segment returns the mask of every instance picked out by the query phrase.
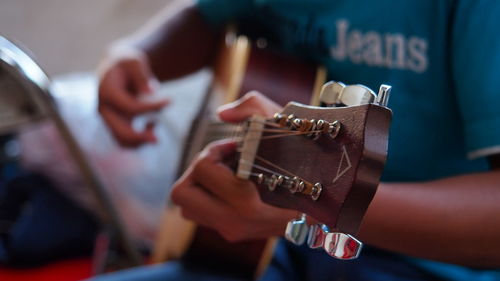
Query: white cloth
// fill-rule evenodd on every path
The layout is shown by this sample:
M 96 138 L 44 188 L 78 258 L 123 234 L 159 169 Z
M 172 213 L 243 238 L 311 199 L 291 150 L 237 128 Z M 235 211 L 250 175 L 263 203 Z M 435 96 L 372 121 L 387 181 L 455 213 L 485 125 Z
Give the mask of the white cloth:
M 202 99 L 202 95 L 211 79 L 211 74 L 207 71 L 202 71 L 185 78 L 163 84 L 155 96 L 171 98 L 171 104 L 158 114 L 155 132 L 158 139 L 158 144 L 148 144 L 136 149 L 126 149 L 119 146 L 113 138 L 97 112 L 97 82 L 94 74 L 82 73 L 57 77 L 52 84 L 52 92 L 60 111 L 106 187 L 126 226 L 134 238 L 148 244 L 152 242 L 159 225 L 161 215 L 167 201 L 167 197 L 173 182 L 184 140 Z M 45 174 L 55 181 L 58 188 L 89 210 L 95 210 L 96 202 L 89 190 L 84 184 L 68 153 L 60 136 L 56 133 L 55 126 L 49 122 L 26 128 L 20 137 L 24 165 L 28 168 Z

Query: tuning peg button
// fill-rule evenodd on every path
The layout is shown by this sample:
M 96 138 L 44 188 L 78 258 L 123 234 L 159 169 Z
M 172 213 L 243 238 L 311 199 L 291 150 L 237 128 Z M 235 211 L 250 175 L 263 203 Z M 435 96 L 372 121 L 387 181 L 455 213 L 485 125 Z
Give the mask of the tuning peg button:
M 324 243 L 327 233 L 328 235 L 329 230 L 327 226 L 323 224 L 316 224 L 309 227 L 309 233 L 307 241 L 308 246 L 312 249 L 324 248 L 323 247 Z
M 393 88 L 389 85 L 382 84 L 379 89 L 376 100 L 375 102 L 381 106 L 387 107 L 389 98 L 390 96 L 391 88 Z
M 355 85 L 350 85 L 345 87 L 342 92 L 340 99 L 340 104 L 348 106 L 353 106 L 367 104 L 371 103 L 375 100 L 376 96 L 374 92 L 366 86 L 357 84 Z
M 346 87 L 344 83 L 331 81 L 326 83 L 322 86 L 322 88 L 320 94 L 320 101 L 324 106 L 329 107 L 335 107 L 338 102 L 340 101 L 340 97 L 343 90 Z
M 347 260 L 356 259 L 359 255 L 361 251 L 363 244 L 358 240 L 352 236 L 348 234 L 337 232 L 331 232 L 326 235 L 324 242 L 323 249 L 331 256 L 335 258 L 343 260 Z
M 289 221 L 286 228 L 285 234 L 285 238 L 289 241 L 297 245 L 302 245 L 306 240 L 309 231 L 309 227 L 307 224 L 306 219 L 306 215 L 302 214 L 300 219 L 297 219 Z
M 340 82 L 331 81 L 324 84 L 321 90 L 320 95 L 320 101 L 322 105 L 328 107 L 349 106 L 353 106 L 372 103 L 375 100 L 376 96 L 374 92 L 366 86 L 358 84 L 354 85 L 346 85 Z

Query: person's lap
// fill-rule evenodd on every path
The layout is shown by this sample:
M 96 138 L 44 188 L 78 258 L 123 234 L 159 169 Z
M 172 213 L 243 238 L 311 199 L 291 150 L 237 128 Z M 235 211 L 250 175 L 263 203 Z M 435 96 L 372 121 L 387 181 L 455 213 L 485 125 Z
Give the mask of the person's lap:
M 77 205 L 55 189 L 45 177 L 33 173 L 20 172 L 10 180 L 0 186 L 0 221 L 9 222 L 9 226 L 2 232 L 0 239 L 0 263 L 22 266 L 43 264 L 54 260 L 80 256 L 90 256 L 93 250 L 95 237 L 98 229 L 98 225 L 94 217 L 88 212 Z
M 341 261 L 328 257 L 324 252 L 311 250 L 304 247 L 298 247 L 282 240 L 277 247 L 272 261 L 268 268 L 259 281 L 275 281 L 284 280 L 288 281 L 309 280 L 339 280 L 362 281 L 429 281 L 437 279 L 421 271 L 398 256 L 385 253 L 368 247 L 359 259 L 354 261 Z M 195 271 L 179 262 L 169 262 L 163 264 L 136 268 L 99 276 L 91 280 L 98 281 L 122 281 L 142 280 L 146 281 L 167 280 L 182 280 L 189 281 L 193 280 L 230 281 L 235 281 L 239 279 L 212 274 L 202 271 Z

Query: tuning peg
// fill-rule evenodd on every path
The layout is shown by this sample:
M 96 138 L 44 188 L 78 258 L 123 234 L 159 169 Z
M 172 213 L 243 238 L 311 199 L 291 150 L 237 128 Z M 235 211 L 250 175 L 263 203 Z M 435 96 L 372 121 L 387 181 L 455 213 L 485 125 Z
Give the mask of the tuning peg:
M 323 247 L 324 243 L 327 233 L 328 235 L 329 230 L 327 226 L 323 224 L 317 224 L 315 225 L 311 225 L 309 229 L 309 233 L 307 241 L 308 246 L 312 249 L 324 248 Z
M 340 99 L 340 96 L 342 92 L 346 85 L 340 82 L 329 81 L 323 85 L 320 94 L 320 102 L 323 106 L 328 107 L 335 107 L 338 103 Z
M 285 233 L 285 238 L 289 241 L 297 245 L 302 245 L 305 241 L 307 237 L 309 229 L 309 227 L 307 224 L 306 219 L 306 215 L 304 214 L 303 213 L 299 219 L 292 220 L 288 222 Z
M 320 95 L 320 103 L 324 106 L 328 107 L 345 106 L 352 106 L 372 103 L 376 97 L 375 93 L 367 87 L 359 84 L 346 86 L 346 85 L 340 82 L 336 82 L 330 81 L 323 85 Z
M 372 103 L 375 100 L 376 96 L 374 92 L 366 86 L 357 84 L 358 85 L 349 85 L 344 88 L 340 97 L 339 103 L 348 106 L 352 106 Z
M 335 258 L 343 260 L 347 260 L 356 259 L 359 255 L 361 251 L 363 244 L 358 240 L 352 236 L 348 234 L 337 232 L 331 232 L 327 233 L 325 238 L 323 248 L 327 253 L 329 255 Z
M 382 84 L 379 89 L 376 100 L 376 103 L 381 106 L 387 107 L 390 94 L 392 87 L 393 86 Z

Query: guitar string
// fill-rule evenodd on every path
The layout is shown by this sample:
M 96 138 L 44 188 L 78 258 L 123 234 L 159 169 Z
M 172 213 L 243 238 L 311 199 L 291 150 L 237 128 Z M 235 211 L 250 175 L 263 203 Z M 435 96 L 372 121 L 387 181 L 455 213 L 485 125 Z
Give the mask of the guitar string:
M 208 126 L 211 127 L 223 127 L 221 128 L 228 127 L 237 127 L 241 125 L 239 124 L 243 124 L 247 122 L 248 121 L 244 121 L 236 124 L 232 124 L 221 122 L 214 122 L 209 124 Z M 273 121 L 273 119 L 267 119 L 263 121 L 258 120 L 254 120 L 250 122 L 268 125 L 272 127 L 281 127 L 281 126 Z
M 259 165 L 254 163 L 250 163 L 246 160 L 242 160 L 242 162 L 247 164 L 251 164 L 251 166 L 270 173 L 279 175 L 284 176 L 283 173 L 284 174 L 286 174 L 291 177 L 296 177 L 308 184 L 312 184 L 309 181 L 305 180 L 301 177 L 281 167 L 262 157 L 263 156 L 256 155 L 255 158 L 260 161 L 275 169 L 279 170 L 283 175 L 278 172 L 267 169 L 262 166 Z M 241 151 L 240 151 L 239 152 L 243 154 L 245 153 Z
M 268 119 L 264 121 L 254 120 L 250 122 L 252 122 L 266 125 L 277 128 L 282 128 L 282 126 L 276 123 L 271 119 Z
M 286 173 L 292 176 L 292 177 L 296 177 L 308 184 L 312 184 L 308 181 L 307 181 L 300 177 L 285 169 L 279 166 L 264 158 L 258 155 L 256 155 L 256 159 L 263 162 L 268 165 L 284 173 Z
M 279 125 L 275 123 L 265 122 L 256 122 L 263 123 L 271 127 L 277 128 L 279 129 L 265 129 L 261 130 L 262 132 L 275 133 L 282 133 L 271 136 L 267 136 L 259 138 L 254 138 L 257 140 L 262 140 L 297 135 L 309 134 L 317 132 L 321 132 L 321 130 L 318 130 L 306 132 L 299 132 L 284 128 Z M 241 153 L 241 146 L 243 138 L 241 136 L 250 131 L 255 131 L 253 130 L 245 130 L 242 128 L 247 127 L 247 122 L 242 122 L 236 125 L 228 126 L 224 126 L 223 129 L 229 127 L 230 127 L 230 130 L 219 130 L 219 136 L 221 132 L 226 139 L 229 135 L 231 139 L 239 139 L 237 142 L 240 147 L 239 149 Z M 309 182 L 279 166 L 257 155 L 257 160 L 261 161 L 270 166 L 302 181 L 307 184 L 311 185 Z M 254 163 L 249 164 L 251 167 L 261 171 L 267 172 L 273 175 L 284 176 L 278 172 L 264 167 Z M 247 174 L 250 176 L 259 176 L 259 174 L 250 172 Z M 225 124 L 216 124 L 218 127 Z M 241 159 L 245 163 L 249 162 Z M 214 135 L 212 133 L 212 138 Z
M 244 140 L 251 140 L 249 141 L 256 140 L 265 140 L 279 138 L 291 136 L 303 135 L 307 135 L 312 133 L 321 132 L 323 132 L 321 130 L 317 130 L 305 132 L 291 131 L 292 130 L 286 131 L 284 130 L 282 134 L 278 134 L 266 136 L 255 138 L 251 138 L 245 139 L 242 137 L 238 137 L 238 142 L 242 142 Z M 265 132 L 265 130 L 262 131 Z
M 209 124 L 209 126 L 214 127 L 219 127 L 219 130 L 215 133 L 224 134 L 224 132 L 228 130 L 232 132 L 231 137 L 234 137 L 239 132 L 243 133 L 243 126 L 247 121 L 245 122 L 241 122 L 237 124 L 230 124 L 218 122 Z M 319 132 L 323 132 L 321 130 L 317 130 L 305 132 L 300 132 L 289 130 L 287 130 L 280 125 L 274 122 L 273 119 L 267 119 L 264 121 L 254 120 L 250 122 L 264 124 L 276 128 L 281 132 L 289 133 L 293 135 L 307 134 Z M 264 132 L 274 132 L 270 129 L 264 129 L 263 133 Z M 254 130 L 248 130 L 245 132 L 249 132 Z M 275 133 L 279 131 L 274 131 Z M 222 133 L 219 132 L 222 131 Z M 216 130 L 211 130 L 214 131 Z M 276 137 L 271 137 L 274 138 Z
M 321 130 L 316 130 L 304 132 L 291 130 L 279 129 L 263 129 L 261 130 L 248 130 L 244 131 L 244 132 L 239 130 L 233 131 L 232 130 L 230 135 L 235 136 L 239 134 L 244 135 L 245 133 L 252 132 L 274 133 L 280 133 L 290 135 L 296 135 L 307 134 L 324 132 Z M 228 132 L 220 132 L 219 136 L 220 135 L 224 136 L 228 134 Z
M 265 119 L 264 121 L 258 120 L 253 120 L 250 122 L 257 123 L 268 125 L 274 127 L 282 127 L 273 120 L 275 119 Z M 224 127 L 225 126 L 227 127 L 233 125 L 237 126 L 237 124 L 231 124 L 222 122 L 213 122 L 215 123 L 210 123 L 209 126 L 220 126 Z M 245 123 L 249 121 L 244 121 L 239 123 L 238 124 L 240 124 Z
M 227 138 L 234 139 L 238 137 L 241 138 L 242 135 L 249 132 L 255 132 L 260 131 L 268 133 L 289 133 L 285 130 L 274 129 L 254 130 L 248 130 L 244 131 L 240 128 L 234 128 L 236 129 L 213 132 L 212 131 L 209 135 L 208 133 L 206 139 L 218 139 Z M 290 131 L 290 133 L 295 133 L 297 132 Z
M 243 124 L 247 122 L 243 122 L 236 124 L 231 124 L 220 122 L 213 122 L 208 125 L 208 132 L 203 139 L 205 139 L 204 143 L 205 145 L 214 140 L 226 138 L 230 137 L 232 139 L 236 136 L 243 133 Z M 264 121 L 252 121 L 258 123 L 262 123 L 271 127 L 278 128 L 282 128 L 280 125 L 275 123 L 273 119 L 267 119 Z M 189 140 L 189 144 L 193 142 L 193 140 Z
M 283 175 L 275 171 L 268 169 L 263 166 L 253 163 L 248 162 L 250 161 L 244 160 L 242 158 L 241 162 L 245 164 L 251 164 L 252 167 L 262 171 L 267 172 L 271 174 L 275 174 L 279 176 L 284 176 L 285 178 L 285 175 Z M 258 176 L 259 174 L 250 172 L 250 175 Z
M 240 136 L 249 132 L 258 131 L 270 133 L 276 133 L 278 134 L 251 139 L 245 139 L 248 140 L 262 140 L 278 138 L 290 136 L 309 134 L 318 132 L 322 132 L 322 130 L 315 130 L 306 132 L 294 131 L 282 127 L 275 123 L 272 123 L 267 120 L 263 122 L 259 121 L 254 121 L 252 122 L 262 123 L 279 129 L 246 130 L 246 131 L 242 128 L 248 123 L 243 122 L 230 126 L 225 126 L 222 128 L 231 128 L 228 130 L 223 130 L 226 132 L 222 132 L 222 135 L 228 136 L 240 145 L 242 144 L 244 139 Z M 288 176 L 295 177 L 303 181 L 307 184 L 312 184 L 307 181 L 287 170 L 256 154 L 256 159 L 268 165 L 277 170 L 281 171 L 281 173 L 288 174 Z M 268 169 L 260 165 L 254 163 L 250 163 L 251 167 L 273 174 L 284 176 L 278 172 Z M 224 123 L 215 123 L 211 124 L 219 127 Z M 237 148 L 239 152 L 242 153 L 241 148 Z M 249 161 L 243 160 L 243 162 L 248 164 Z
M 254 163 L 249 163 L 249 161 L 243 160 L 241 161 L 244 163 L 249 164 L 254 168 L 261 171 L 268 172 L 269 174 L 287 177 L 287 176 L 280 173 L 264 167 L 264 166 L 259 165 Z M 280 170 L 284 170 L 288 176 L 293 178 L 294 177 L 300 180 L 309 185 L 313 185 L 308 181 L 307 181 L 300 177 L 292 173 L 281 168 L 280 167 L 269 162 L 270 164 L 271 165 Z M 248 175 L 251 176 L 257 177 L 261 174 L 249 172 Z
M 235 128 L 234 126 L 232 132 L 231 130 L 230 138 L 232 139 L 236 136 L 237 130 L 238 129 L 240 124 L 238 124 Z
M 250 140 L 257 140 L 262 139 L 260 140 L 279 138 L 288 136 L 299 135 L 317 133 L 324 132 L 321 130 L 314 130 L 305 132 L 295 131 L 284 128 L 278 127 L 281 129 L 272 129 L 254 130 L 250 130 L 242 131 L 242 125 L 235 125 L 230 132 L 230 139 L 237 139 L 237 141 L 242 141 L 242 137 L 238 136 L 239 134 L 238 133 L 242 134 L 250 132 L 261 131 L 261 132 L 278 133 L 283 133 L 274 135 L 266 136 L 254 139 L 247 139 Z M 227 132 L 220 132 L 223 136 L 227 136 Z

